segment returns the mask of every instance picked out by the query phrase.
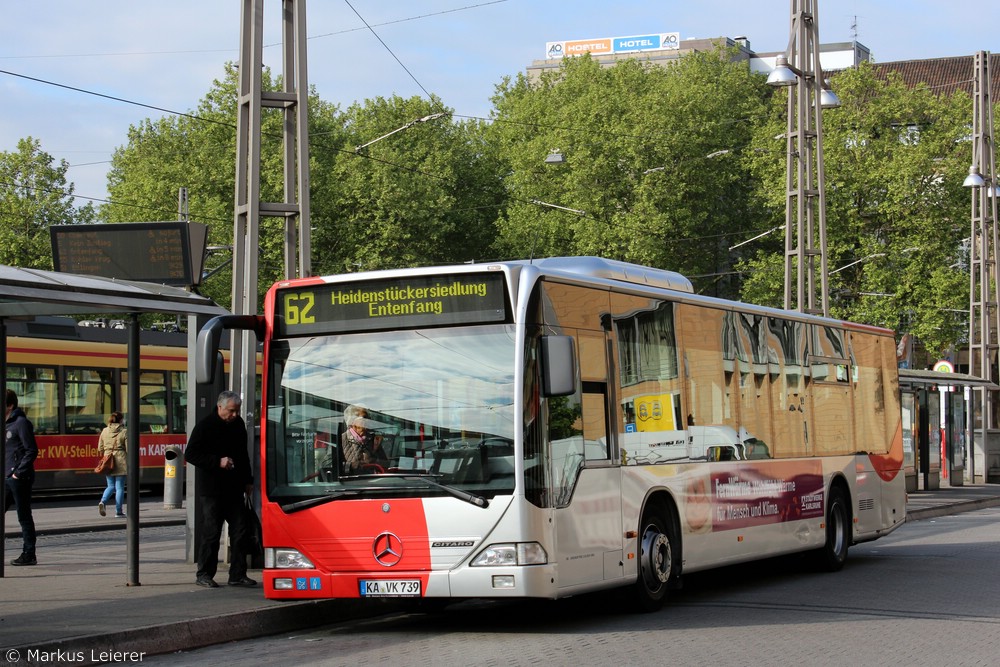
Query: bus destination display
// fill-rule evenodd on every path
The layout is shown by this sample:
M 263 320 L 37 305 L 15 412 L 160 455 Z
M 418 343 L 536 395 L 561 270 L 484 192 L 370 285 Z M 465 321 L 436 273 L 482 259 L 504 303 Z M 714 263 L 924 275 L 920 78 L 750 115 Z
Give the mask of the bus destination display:
M 503 273 L 486 273 L 445 276 L 421 276 L 356 283 L 321 284 L 281 290 L 276 295 L 275 331 L 277 336 L 293 336 L 324 332 L 357 331 L 398 328 L 416 328 L 457 324 L 469 324 L 505 321 L 507 313 Z

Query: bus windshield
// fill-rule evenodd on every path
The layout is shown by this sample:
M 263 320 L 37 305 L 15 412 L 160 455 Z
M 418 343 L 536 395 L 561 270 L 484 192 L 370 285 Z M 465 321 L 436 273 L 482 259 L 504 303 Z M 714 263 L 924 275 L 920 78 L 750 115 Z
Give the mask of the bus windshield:
M 439 496 L 449 490 L 488 498 L 514 490 L 514 416 L 513 412 L 515 344 L 514 328 L 508 324 L 278 339 L 270 347 L 266 444 L 268 497 L 286 506 L 314 498 L 403 497 Z

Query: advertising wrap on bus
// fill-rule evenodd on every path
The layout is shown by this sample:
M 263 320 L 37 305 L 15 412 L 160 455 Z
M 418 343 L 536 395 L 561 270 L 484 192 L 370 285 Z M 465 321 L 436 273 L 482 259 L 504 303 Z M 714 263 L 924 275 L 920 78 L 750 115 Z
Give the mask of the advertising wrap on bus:
M 754 526 L 822 517 L 824 512 L 824 484 L 820 461 L 794 462 L 776 461 L 765 464 L 729 464 L 717 470 L 712 470 L 709 481 L 713 506 L 710 518 L 711 530 L 716 531 L 739 529 Z

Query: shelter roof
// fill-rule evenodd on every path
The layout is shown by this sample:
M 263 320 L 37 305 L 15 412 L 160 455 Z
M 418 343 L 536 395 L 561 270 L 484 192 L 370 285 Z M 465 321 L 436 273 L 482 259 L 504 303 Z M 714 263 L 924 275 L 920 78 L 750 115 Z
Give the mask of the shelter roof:
M 928 385 L 951 386 L 983 386 L 990 390 L 996 390 L 1000 387 L 996 384 L 975 376 L 961 373 L 951 373 L 928 370 L 910 369 L 899 369 L 898 373 L 900 383 L 905 386 Z
M 19 317 L 43 315 L 126 312 L 145 313 L 219 315 L 229 313 L 212 300 L 181 288 L 158 284 L 22 268 L 0 265 L 0 317 Z

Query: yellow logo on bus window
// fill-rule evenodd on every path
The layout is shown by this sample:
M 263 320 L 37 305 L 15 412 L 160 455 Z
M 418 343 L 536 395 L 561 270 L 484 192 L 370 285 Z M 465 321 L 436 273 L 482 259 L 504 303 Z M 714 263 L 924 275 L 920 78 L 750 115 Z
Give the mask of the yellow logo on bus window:
M 634 404 L 636 419 L 636 431 L 670 431 L 678 428 L 674 416 L 675 412 L 674 408 L 675 394 L 660 394 L 658 395 L 647 395 L 635 397 Z

